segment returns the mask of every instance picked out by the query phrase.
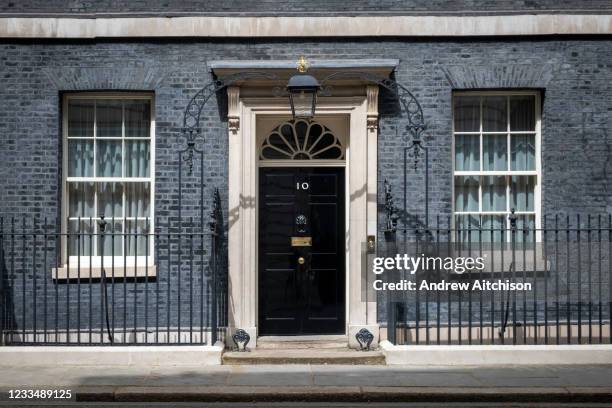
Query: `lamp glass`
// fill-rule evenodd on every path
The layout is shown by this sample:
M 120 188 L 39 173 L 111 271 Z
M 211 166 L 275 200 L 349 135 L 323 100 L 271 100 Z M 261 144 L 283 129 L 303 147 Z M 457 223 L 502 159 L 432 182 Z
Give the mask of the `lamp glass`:
M 292 112 L 294 118 L 309 119 L 313 118 L 315 113 L 316 99 L 316 89 L 300 89 L 298 90 L 291 90 L 289 94 L 290 96 L 290 101 Z

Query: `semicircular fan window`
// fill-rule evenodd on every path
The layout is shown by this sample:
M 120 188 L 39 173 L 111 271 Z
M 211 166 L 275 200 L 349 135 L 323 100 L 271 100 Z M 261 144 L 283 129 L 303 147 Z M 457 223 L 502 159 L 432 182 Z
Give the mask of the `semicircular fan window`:
M 317 122 L 304 120 L 299 119 L 285 122 L 276 127 L 266 138 L 261 146 L 260 153 L 260 159 L 265 160 L 314 160 L 318 159 L 331 160 L 340 160 L 344 158 L 344 149 L 338 137 L 327 127 Z

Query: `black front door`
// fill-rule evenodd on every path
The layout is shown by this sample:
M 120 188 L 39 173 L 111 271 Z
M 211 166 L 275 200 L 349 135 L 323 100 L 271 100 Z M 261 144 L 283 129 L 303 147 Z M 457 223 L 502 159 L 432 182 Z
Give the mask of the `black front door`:
M 345 311 L 345 257 L 344 168 L 328 167 L 324 168 L 260 168 L 259 187 L 259 330 L 261 335 L 338 334 L 344 333 Z

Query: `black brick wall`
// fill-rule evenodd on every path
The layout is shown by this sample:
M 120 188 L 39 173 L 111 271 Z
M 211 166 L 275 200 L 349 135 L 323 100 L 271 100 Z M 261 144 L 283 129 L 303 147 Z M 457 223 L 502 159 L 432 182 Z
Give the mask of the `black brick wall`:
M 534 88 L 543 90 L 543 194 L 543 213 L 612 213 L 612 50 L 610 38 L 477 41 L 426 41 L 388 40 L 334 41 L 263 41 L 91 42 L 5 43 L 0 46 L 0 211 L 3 216 L 47 217 L 50 223 L 59 214 L 60 104 L 61 92 L 95 90 L 129 90 L 154 91 L 156 100 L 156 217 L 172 216 L 177 204 L 177 150 L 185 146 L 180 131 L 183 109 L 191 97 L 210 80 L 206 62 L 216 59 L 295 59 L 298 53 L 317 58 L 399 58 L 401 62 L 394 78 L 410 89 L 420 101 L 429 127 L 426 140 L 431 156 L 431 214 L 446 216 L 451 212 L 451 96 L 453 89 Z M 227 212 L 227 127 L 213 100 L 204 116 L 204 136 L 197 145 L 205 151 L 205 182 L 208 187 L 218 186 Z M 379 192 L 384 178 L 391 181 L 397 197 L 401 197 L 401 148 L 408 142 L 402 135 L 405 123 L 389 105 L 382 104 L 379 142 Z M 422 173 L 410 172 L 409 177 L 410 195 L 408 210 L 416 214 L 422 214 Z M 29 278 L 36 272 L 39 295 L 44 281 L 49 278 L 48 269 L 40 268 L 37 272 L 27 271 Z M 161 268 L 158 272 L 160 284 L 176 278 Z M 135 296 L 141 288 L 135 284 L 128 292 Z M 22 290 L 18 279 L 13 282 L 17 294 Z M 195 202 L 190 202 L 191 214 L 196 215 Z M 28 295 L 32 289 L 31 281 L 27 286 Z M 92 296 L 100 293 L 97 285 Z
M 608 0 L 540 0 L 536 1 L 528 0 L 412 0 L 408 1 L 396 0 L 378 0 L 332 1 L 312 0 L 286 1 L 266 0 L 254 2 L 246 0 L 213 1 L 207 0 L 165 0 L 161 1 L 127 0 L 107 0 L 93 1 L 71 0 L 1 0 L 0 5 L 0 12 L 23 13 L 115 13 L 119 12 L 158 13 L 186 12 L 193 13 L 266 13 L 270 14 L 311 13 L 365 13 L 369 12 L 404 13 L 440 13 L 451 12 L 462 14 L 477 12 L 517 12 L 522 11 L 531 12 L 585 10 L 595 12 L 612 8 L 612 2 Z

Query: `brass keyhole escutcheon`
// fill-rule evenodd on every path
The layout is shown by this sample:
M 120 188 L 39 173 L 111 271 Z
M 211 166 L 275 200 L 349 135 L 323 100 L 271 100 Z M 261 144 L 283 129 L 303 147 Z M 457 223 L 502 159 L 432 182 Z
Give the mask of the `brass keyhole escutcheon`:
M 301 255 L 298 259 L 298 263 L 301 265 L 302 265 L 306 262 L 305 261 L 304 257 L 301 257 Z

